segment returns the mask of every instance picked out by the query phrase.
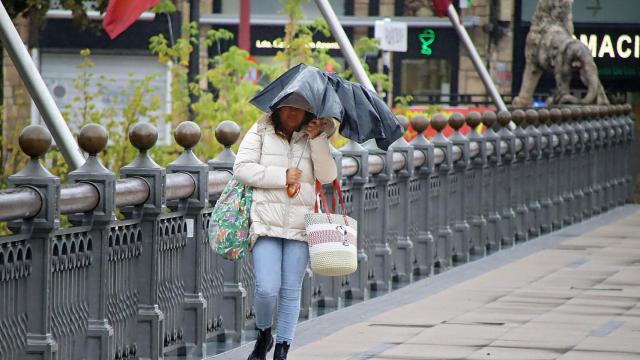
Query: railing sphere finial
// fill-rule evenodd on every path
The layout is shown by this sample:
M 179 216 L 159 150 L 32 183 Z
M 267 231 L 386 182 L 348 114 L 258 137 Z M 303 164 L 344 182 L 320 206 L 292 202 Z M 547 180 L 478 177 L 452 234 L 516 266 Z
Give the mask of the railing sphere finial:
M 482 123 L 482 118 L 480 113 L 476 111 L 472 111 L 467 114 L 466 119 L 466 123 L 470 128 L 475 129 Z
M 102 125 L 96 124 L 86 124 L 81 130 L 78 136 L 78 143 L 81 149 L 86 152 L 91 156 L 94 156 L 104 150 L 107 144 L 108 140 L 108 134 L 106 130 Z
M 455 112 L 450 116 L 449 120 L 449 124 L 454 130 L 458 131 L 464 126 L 465 122 L 465 118 L 461 113 Z
M 225 120 L 218 124 L 215 130 L 215 134 L 216 140 L 226 148 L 229 148 L 236 143 L 240 136 L 241 130 L 238 124 L 233 121 L 229 120 Z
M 552 108 L 550 111 L 550 118 L 553 123 L 557 124 L 561 122 L 562 120 L 563 115 L 561 110 L 557 108 Z
M 440 132 L 446 128 L 447 124 L 447 120 L 444 114 L 439 113 L 432 115 L 431 124 L 432 128 L 438 132 Z
M 487 111 L 482 114 L 482 121 L 483 125 L 489 129 L 493 128 L 493 127 L 497 121 L 497 117 L 494 111 Z
M 575 122 L 584 120 L 585 117 L 583 112 L 581 108 L 578 106 L 577 106 L 572 109 L 571 110 L 571 117 L 574 123 Z
M 517 109 L 512 112 L 512 119 L 516 126 L 521 127 L 525 124 L 526 116 L 525 112 L 521 109 Z
M 421 134 L 427 129 L 429 125 L 429 121 L 425 115 L 421 114 L 416 114 L 411 120 L 411 124 L 413 128 L 417 133 Z
M 146 122 L 137 122 L 129 131 L 129 139 L 132 145 L 142 152 L 146 151 L 154 146 L 158 138 L 158 133 L 156 128 L 152 125 Z
M 408 129 L 409 125 L 409 120 L 403 115 L 397 115 L 396 117 L 400 126 L 402 126 L 405 133 Z
M 550 113 L 548 109 L 543 108 L 538 110 L 539 120 L 541 125 L 547 124 L 550 120 Z
M 631 105 L 629 104 L 625 104 L 624 107 L 624 114 L 626 115 L 630 115 L 630 114 L 633 109 Z
M 527 123 L 534 126 L 537 126 L 539 122 L 539 116 L 538 111 L 537 111 L 533 109 L 528 109 L 526 112 Z
M 567 107 L 563 107 L 562 106 L 561 111 L 563 117 L 563 121 L 566 123 L 569 123 L 573 121 L 573 113 L 571 109 Z M 578 109 L 577 106 L 576 109 Z
M 498 124 L 503 127 L 507 127 L 511 121 L 512 117 L 510 112 L 506 110 L 502 110 L 497 114 L 497 118 Z
M 24 153 L 32 158 L 38 158 L 46 153 L 49 149 L 52 143 L 52 138 L 50 133 L 45 127 L 38 125 L 29 125 L 23 129 L 19 136 L 19 145 Z
M 191 121 L 184 121 L 177 126 L 175 130 L 174 137 L 177 143 L 182 147 L 187 150 L 188 150 L 196 146 L 201 138 L 201 130 L 199 126 L 195 123 Z

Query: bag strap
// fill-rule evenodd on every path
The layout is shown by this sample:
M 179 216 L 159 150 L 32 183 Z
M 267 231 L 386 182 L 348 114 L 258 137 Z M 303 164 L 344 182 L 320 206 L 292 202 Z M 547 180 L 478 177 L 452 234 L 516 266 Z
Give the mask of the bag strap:
M 348 217 L 346 215 L 346 211 L 344 197 L 342 193 L 341 186 L 339 181 L 337 178 L 332 181 L 333 188 L 332 211 L 335 215 L 335 205 L 336 193 L 338 198 L 341 208 L 344 219 L 346 225 L 349 225 Z M 329 223 L 331 223 L 331 218 L 329 214 L 328 206 L 326 196 L 323 190 L 322 184 L 316 179 L 315 186 L 316 191 L 316 195 L 320 195 L 324 210 L 327 216 Z M 318 201 L 316 200 L 314 208 L 314 212 L 318 214 Z

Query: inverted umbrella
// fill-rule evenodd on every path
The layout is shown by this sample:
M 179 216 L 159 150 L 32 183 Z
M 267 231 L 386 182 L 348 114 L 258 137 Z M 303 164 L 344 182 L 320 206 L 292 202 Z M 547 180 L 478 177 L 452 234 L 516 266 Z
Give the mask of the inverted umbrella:
M 392 143 L 403 135 L 403 131 L 396 117 L 382 100 L 372 91 L 359 84 L 342 79 L 334 73 L 327 73 L 317 68 L 303 64 L 299 64 L 286 72 L 268 85 L 249 102 L 265 112 L 272 112 L 276 110 L 280 102 L 292 93 L 296 93 L 305 98 L 310 105 L 314 116 L 321 118 L 334 118 L 340 122 L 339 133 L 345 137 L 360 143 L 374 138 L 379 148 L 386 150 Z

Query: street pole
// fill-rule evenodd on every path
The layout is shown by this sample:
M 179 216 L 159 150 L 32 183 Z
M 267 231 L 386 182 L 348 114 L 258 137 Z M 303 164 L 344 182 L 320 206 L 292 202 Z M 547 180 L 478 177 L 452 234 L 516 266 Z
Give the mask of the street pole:
M 45 123 L 70 169 L 74 170 L 84 164 L 85 160 L 72 134 L 47 88 L 12 22 L 3 4 L 0 1 L 0 39 L 13 62 L 30 95 L 44 120 Z
M 197 40 L 195 43 L 191 42 L 192 47 L 192 51 L 189 56 L 188 77 L 188 83 L 195 83 L 200 70 L 199 64 L 200 50 L 200 28 L 199 24 L 200 10 L 200 0 L 189 0 L 189 14 L 190 22 L 196 22 L 198 32 L 197 36 Z M 198 96 L 189 90 L 190 105 L 188 111 L 192 122 L 195 118 L 195 115 L 193 111 L 193 104 L 197 103 L 198 99 Z
M 315 1 L 323 16 L 327 22 L 333 36 L 337 41 L 344 56 L 347 62 L 352 69 L 356 78 L 362 85 L 375 92 L 375 88 L 368 77 L 352 45 L 340 23 L 335 13 L 328 0 L 315 0 Z
M 490 94 L 495 104 L 499 111 L 507 110 L 507 108 L 490 76 L 471 39 L 464 26 L 461 24 L 459 16 L 453 4 L 451 4 L 447 9 L 448 16 L 459 37 L 469 53 L 472 61 L 486 88 Z

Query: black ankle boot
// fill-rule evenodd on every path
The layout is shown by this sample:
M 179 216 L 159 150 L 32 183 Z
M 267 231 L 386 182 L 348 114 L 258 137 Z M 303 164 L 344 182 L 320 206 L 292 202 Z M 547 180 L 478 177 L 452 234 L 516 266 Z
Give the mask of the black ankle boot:
M 266 360 L 266 356 L 273 346 L 274 341 L 271 333 L 271 327 L 263 330 L 258 330 L 258 334 L 254 348 L 252 352 L 248 358 L 248 360 Z
M 289 350 L 290 345 L 286 342 L 282 342 L 284 343 L 276 343 L 273 360 L 286 360 L 287 358 L 287 354 Z

